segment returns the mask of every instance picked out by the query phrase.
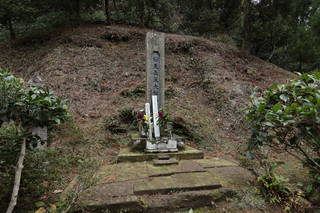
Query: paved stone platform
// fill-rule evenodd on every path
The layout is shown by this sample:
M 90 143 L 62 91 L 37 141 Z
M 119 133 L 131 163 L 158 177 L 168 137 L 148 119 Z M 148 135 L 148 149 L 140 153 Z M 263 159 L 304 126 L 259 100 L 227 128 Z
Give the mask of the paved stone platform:
M 134 152 L 129 148 L 122 148 L 118 156 L 117 162 L 136 162 L 149 161 L 155 159 L 160 154 L 158 153 L 150 153 L 138 152 Z M 169 158 L 175 158 L 179 160 L 201 159 L 205 158 L 204 157 L 204 153 L 201 151 L 188 146 L 186 146 L 185 149 L 177 152 L 165 153 L 171 157 Z
M 181 160 L 178 165 L 158 166 L 154 166 L 152 161 L 138 162 L 126 162 L 102 166 L 93 178 L 96 181 L 94 185 L 84 191 L 79 195 L 78 204 L 78 209 L 84 209 L 88 212 L 105 212 L 107 208 L 112 212 L 116 212 L 120 209 L 128 210 L 128 212 L 151 212 L 168 211 L 186 208 L 193 208 L 207 206 L 225 199 L 233 195 L 236 191 L 247 183 L 252 177 L 250 173 L 233 162 L 216 158 L 211 159 Z

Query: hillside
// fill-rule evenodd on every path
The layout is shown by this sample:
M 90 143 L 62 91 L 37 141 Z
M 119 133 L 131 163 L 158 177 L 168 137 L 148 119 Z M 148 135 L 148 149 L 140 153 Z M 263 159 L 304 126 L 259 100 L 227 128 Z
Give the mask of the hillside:
M 146 85 L 145 56 L 145 37 L 146 29 L 128 28 L 117 26 L 110 27 L 100 26 L 83 26 L 74 29 L 62 31 L 42 40 L 35 39 L 33 44 L 21 42 L 12 47 L 2 45 L 1 50 L 0 67 L 9 70 L 27 81 L 32 78 L 36 81 L 38 77 L 59 96 L 70 100 L 70 109 L 81 123 L 87 123 L 113 114 L 120 108 L 132 106 L 137 107 L 142 107 L 144 103 L 144 97 L 139 97 L 134 99 L 121 96 L 122 91 Z M 241 112 L 248 102 L 248 96 L 253 92 L 255 87 L 262 89 L 274 83 L 282 83 L 293 77 L 292 74 L 280 68 L 252 56 L 245 56 L 236 49 L 225 44 L 196 37 L 166 34 L 166 88 L 173 94 L 165 101 L 169 111 L 174 114 L 187 114 L 193 112 L 204 118 L 217 133 L 215 140 L 223 138 L 236 142 L 243 127 Z M 200 121 L 192 119 L 195 115 L 189 115 L 188 122 L 196 124 Z
M 117 136 L 105 131 L 105 120 L 112 115 L 117 114 L 119 110 L 127 107 L 142 108 L 145 102 L 145 94 L 134 94 L 137 88 L 144 88 L 146 84 L 145 57 L 145 35 L 148 30 L 133 27 L 89 25 L 71 29 L 62 29 L 45 38 L 37 38 L 27 42 L 21 41 L 11 46 L 2 44 L 0 50 L 0 67 L 9 70 L 26 81 L 41 81 L 54 91 L 57 96 L 70 99 L 70 110 L 74 116 L 74 123 L 65 125 L 54 131 L 51 137 L 51 146 L 57 148 L 61 154 L 70 153 L 99 162 L 111 162 L 116 155 L 119 148 L 127 143 L 123 135 Z M 255 91 L 261 91 L 272 84 L 277 83 L 284 83 L 295 76 L 291 73 L 256 57 L 240 53 L 236 48 L 220 42 L 197 37 L 170 34 L 166 34 L 166 108 L 173 117 L 177 116 L 183 119 L 190 134 L 188 143 L 192 146 L 205 150 L 207 155 L 235 159 L 243 148 L 243 143 L 248 135 L 245 126 L 243 111 L 249 102 L 248 97 Z M 65 183 L 69 182 L 79 171 L 72 168 L 66 168 Z

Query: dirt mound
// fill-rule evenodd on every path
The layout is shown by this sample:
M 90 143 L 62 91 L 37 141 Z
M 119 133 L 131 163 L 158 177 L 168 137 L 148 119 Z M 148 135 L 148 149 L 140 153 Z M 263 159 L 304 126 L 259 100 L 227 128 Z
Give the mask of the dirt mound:
M 1 45 L 0 52 L 0 67 L 11 71 L 17 75 L 23 77 L 26 81 L 37 76 L 41 78 L 45 84 L 55 91 L 57 95 L 70 100 L 70 107 L 76 118 L 83 123 L 106 117 L 116 112 L 119 108 L 128 107 L 142 107 L 145 100 L 145 97 L 127 97 L 120 94 L 124 91 L 130 90 L 146 85 L 145 60 L 145 43 L 144 39 L 147 29 L 132 28 L 116 26 L 81 26 L 73 29 L 63 30 L 40 45 L 11 47 L 7 45 Z M 215 41 L 189 36 L 166 34 L 166 85 L 169 95 L 165 101 L 169 112 L 174 115 L 183 117 L 198 134 L 199 138 L 207 143 L 201 143 L 205 147 L 214 147 L 216 152 L 221 151 L 222 147 L 215 146 L 226 140 L 236 142 L 240 140 L 244 133 L 243 122 L 243 109 L 248 102 L 248 97 L 253 91 L 255 87 L 262 89 L 274 83 L 282 83 L 295 76 L 290 73 L 276 66 L 263 61 L 255 57 L 241 54 L 237 49 Z M 234 151 L 234 143 L 228 143 Z

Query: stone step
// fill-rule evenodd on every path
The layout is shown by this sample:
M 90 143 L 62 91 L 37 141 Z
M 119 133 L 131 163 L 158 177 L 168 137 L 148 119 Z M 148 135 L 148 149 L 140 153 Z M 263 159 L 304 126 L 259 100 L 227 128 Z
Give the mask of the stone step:
M 151 161 L 156 158 L 160 154 L 158 153 L 151 153 L 137 152 L 133 151 L 129 148 L 121 148 L 118 157 L 117 162 L 136 162 Z M 175 157 L 179 160 L 201 159 L 205 158 L 204 157 L 204 153 L 201 151 L 188 146 L 187 145 L 184 149 L 177 152 L 167 153 L 165 154 L 171 157 Z
M 169 194 L 159 195 L 153 195 L 137 196 L 143 201 L 146 208 L 144 212 L 152 213 L 167 212 L 175 212 L 179 210 L 184 210 L 192 208 L 196 208 L 208 206 L 212 206 L 213 203 L 216 204 L 227 199 L 232 197 L 236 194 L 234 190 L 226 188 L 218 188 L 220 189 L 213 190 L 191 191 L 181 192 Z
M 153 162 L 154 165 L 157 166 L 169 165 L 178 164 L 178 160 L 175 158 L 170 158 L 168 159 L 154 159 Z
M 146 179 L 138 183 L 134 184 L 133 192 L 135 195 L 154 194 L 165 194 L 174 192 L 179 191 L 188 191 L 203 190 L 216 189 L 221 187 L 220 182 L 214 178 L 212 174 L 205 172 L 200 173 L 190 173 L 176 174 L 169 176 L 163 176 Z
M 166 154 L 159 154 L 157 157 L 158 160 L 169 160 L 170 158 L 170 156 Z
M 186 209 L 192 208 L 196 208 L 208 206 L 212 206 L 212 202 L 216 204 L 227 199 L 232 197 L 236 194 L 233 189 L 225 188 L 224 187 L 214 190 L 190 191 L 180 192 L 168 194 L 142 195 L 132 195 L 117 197 L 111 197 L 109 196 L 99 198 L 101 199 L 84 200 L 80 195 L 81 211 L 85 210 L 88 212 L 108 212 L 119 212 L 119 209 L 124 209 L 128 212 L 135 213 L 146 212 L 150 213 L 167 212 L 173 212 Z M 78 209 L 73 209 L 77 212 Z

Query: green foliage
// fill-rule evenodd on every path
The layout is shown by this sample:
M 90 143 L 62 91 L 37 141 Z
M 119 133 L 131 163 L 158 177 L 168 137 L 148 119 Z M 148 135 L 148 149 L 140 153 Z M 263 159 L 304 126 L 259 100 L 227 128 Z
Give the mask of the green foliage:
M 67 109 L 66 100 L 61 99 L 54 96 L 52 91 L 47 88 L 40 88 L 32 87 L 23 94 L 22 98 L 15 103 L 17 110 L 21 115 L 21 120 L 24 126 L 34 125 L 43 126 L 48 126 L 56 124 L 60 124 L 66 120 L 68 116 Z
M 166 32 L 184 33 L 212 38 L 216 37 L 219 40 L 243 47 L 242 49 L 264 59 L 293 71 L 305 72 L 319 67 L 320 39 L 319 33 L 320 25 L 320 5 L 319 0 L 298 1 L 290 0 L 283 2 L 268 0 L 255 1 L 245 0 L 206 0 L 192 1 L 150 0 L 146 1 L 138 0 L 119 0 L 115 1 L 105 0 L 72 0 L 68 1 L 58 0 L 49 1 L 29 0 L 22 0 L 17 2 L 10 0 L 0 0 L 0 26 L 1 30 L 0 41 L 18 38 L 33 40 L 45 35 L 53 28 L 61 24 L 81 21 L 90 22 L 102 22 L 142 26 Z
M 15 120 L 16 122 L 21 123 L 23 127 L 30 126 L 49 126 L 55 124 L 59 124 L 67 119 L 68 115 L 67 110 L 66 100 L 61 99 L 54 96 L 52 91 L 47 88 L 41 88 L 31 87 L 28 89 L 23 89 L 23 81 L 4 70 L 0 70 L 0 97 L 1 101 L 0 106 L 0 116 Z
M 119 118 L 121 122 L 128 124 L 130 124 L 136 120 L 136 118 L 135 113 L 133 108 L 129 107 L 125 108 L 123 108 L 119 110 Z
M 19 136 L 18 130 L 16 126 L 12 124 L 10 125 L 2 125 L 2 127 L 0 127 L 0 154 L 1 152 L 0 159 L 0 171 L 1 169 L 0 178 L 0 186 L 2 189 L 1 184 L 5 185 L 9 185 L 11 186 L 12 177 L 11 176 L 14 171 L 14 167 L 13 165 L 15 164 L 16 156 L 20 149 Z M 5 193 L 9 193 L 10 188 L 4 188 L 6 189 L 2 192 L 5 194 Z M 0 201 L 1 199 L 1 194 L 0 196 Z
M 251 100 L 253 105 L 248 108 L 247 115 L 251 128 L 252 136 L 249 142 L 249 149 L 256 149 L 264 145 L 272 147 L 278 150 L 285 151 L 293 155 L 299 159 L 303 160 L 307 167 L 319 174 L 320 174 L 320 166 L 318 160 L 320 156 L 320 80 L 319 72 L 315 74 L 306 74 L 300 75 L 298 79 L 292 80 L 290 83 L 282 85 L 274 85 L 268 89 L 261 97 L 257 97 L 253 96 Z
M 275 170 L 278 165 L 276 164 L 272 164 L 267 167 L 266 172 L 265 174 L 258 177 L 258 184 L 260 191 L 264 197 L 266 197 L 271 203 L 283 205 L 285 210 L 288 211 L 299 208 L 300 203 L 299 201 L 302 196 L 302 192 L 296 192 L 289 187 L 288 183 L 289 179 L 286 178 L 275 173 Z
M 17 154 L 20 150 L 21 142 L 21 138 L 27 137 L 29 128 L 33 126 L 49 126 L 54 124 L 58 124 L 65 121 L 68 117 L 66 101 L 55 97 L 50 89 L 42 88 L 34 88 L 36 87 L 25 88 L 21 79 L 15 77 L 9 72 L 4 70 L 0 70 L 0 131 L 0 187 L 4 189 L 2 193 L 6 198 L 10 198 L 9 194 L 12 186 L 15 168 Z M 21 192 L 25 197 L 40 196 L 46 189 L 41 185 L 44 180 L 50 181 L 56 178 L 55 171 L 51 171 L 47 163 L 51 156 L 51 152 L 40 153 L 32 152 L 27 155 L 22 176 L 25 178 L 22 181 Z M 3 123 L 2 120 L 7 120 L 11 122 Z
M 139 97 L 144 97 L 146 92 L 145 86 L 141 85 L 138 86 L 132 89 L 128 89 L 124 90 L 120 93 L 121 96 L 126 97 L 136 98 Z
M 14 116 L 15 114 L 14 110 L 13 110 L 15 102 L 21 98 L 23 94 L 23 80 L 19 78 L 14 77 L 12 74 L 4 70 L 0 70 L 0 118 L 6 116 L 7 116 L 8 119 Z
M 161 130 L 164 132 L 169 128 L 168 125 L 172 123 L 172 119 L 167 111 L 161 110 L 158 114 L 159 118 L 158 120 L 158 124 Z
M 102 22 L 106 21 L 106 18 L 104 13 L 102 12 L 104 11 L 92 11 L 94 12 L 85 13 L 81 14 L 81 19 L 86 22 L 93 23 L 98 22 Z
M 248 209 L 248 207 L 253 208 L 259 208 L 261 209 L 266 207 L 267 203 L 264 197 L 260 195 L 262 194 L 260 193 L 256 193 L 259 192 L 256 187 L 252 186 L 248 186 L 248 187 L 241 188 L 237 194 L 232 198 L 232 203 L 239 209 Z
M 262 194 L 266 197 L 268 197 L 272 204 L 273 203 L 281 203 L 293 194 L 291 192 L 285 184 L 290 180 L 286 178 L 275 174 L 274 169 L 275 171 L 276 165 L 277 164 L 273 164 L 267 171 L 266 174 L 262 175 L 258 177 L 258 183 L 259 183 Z

